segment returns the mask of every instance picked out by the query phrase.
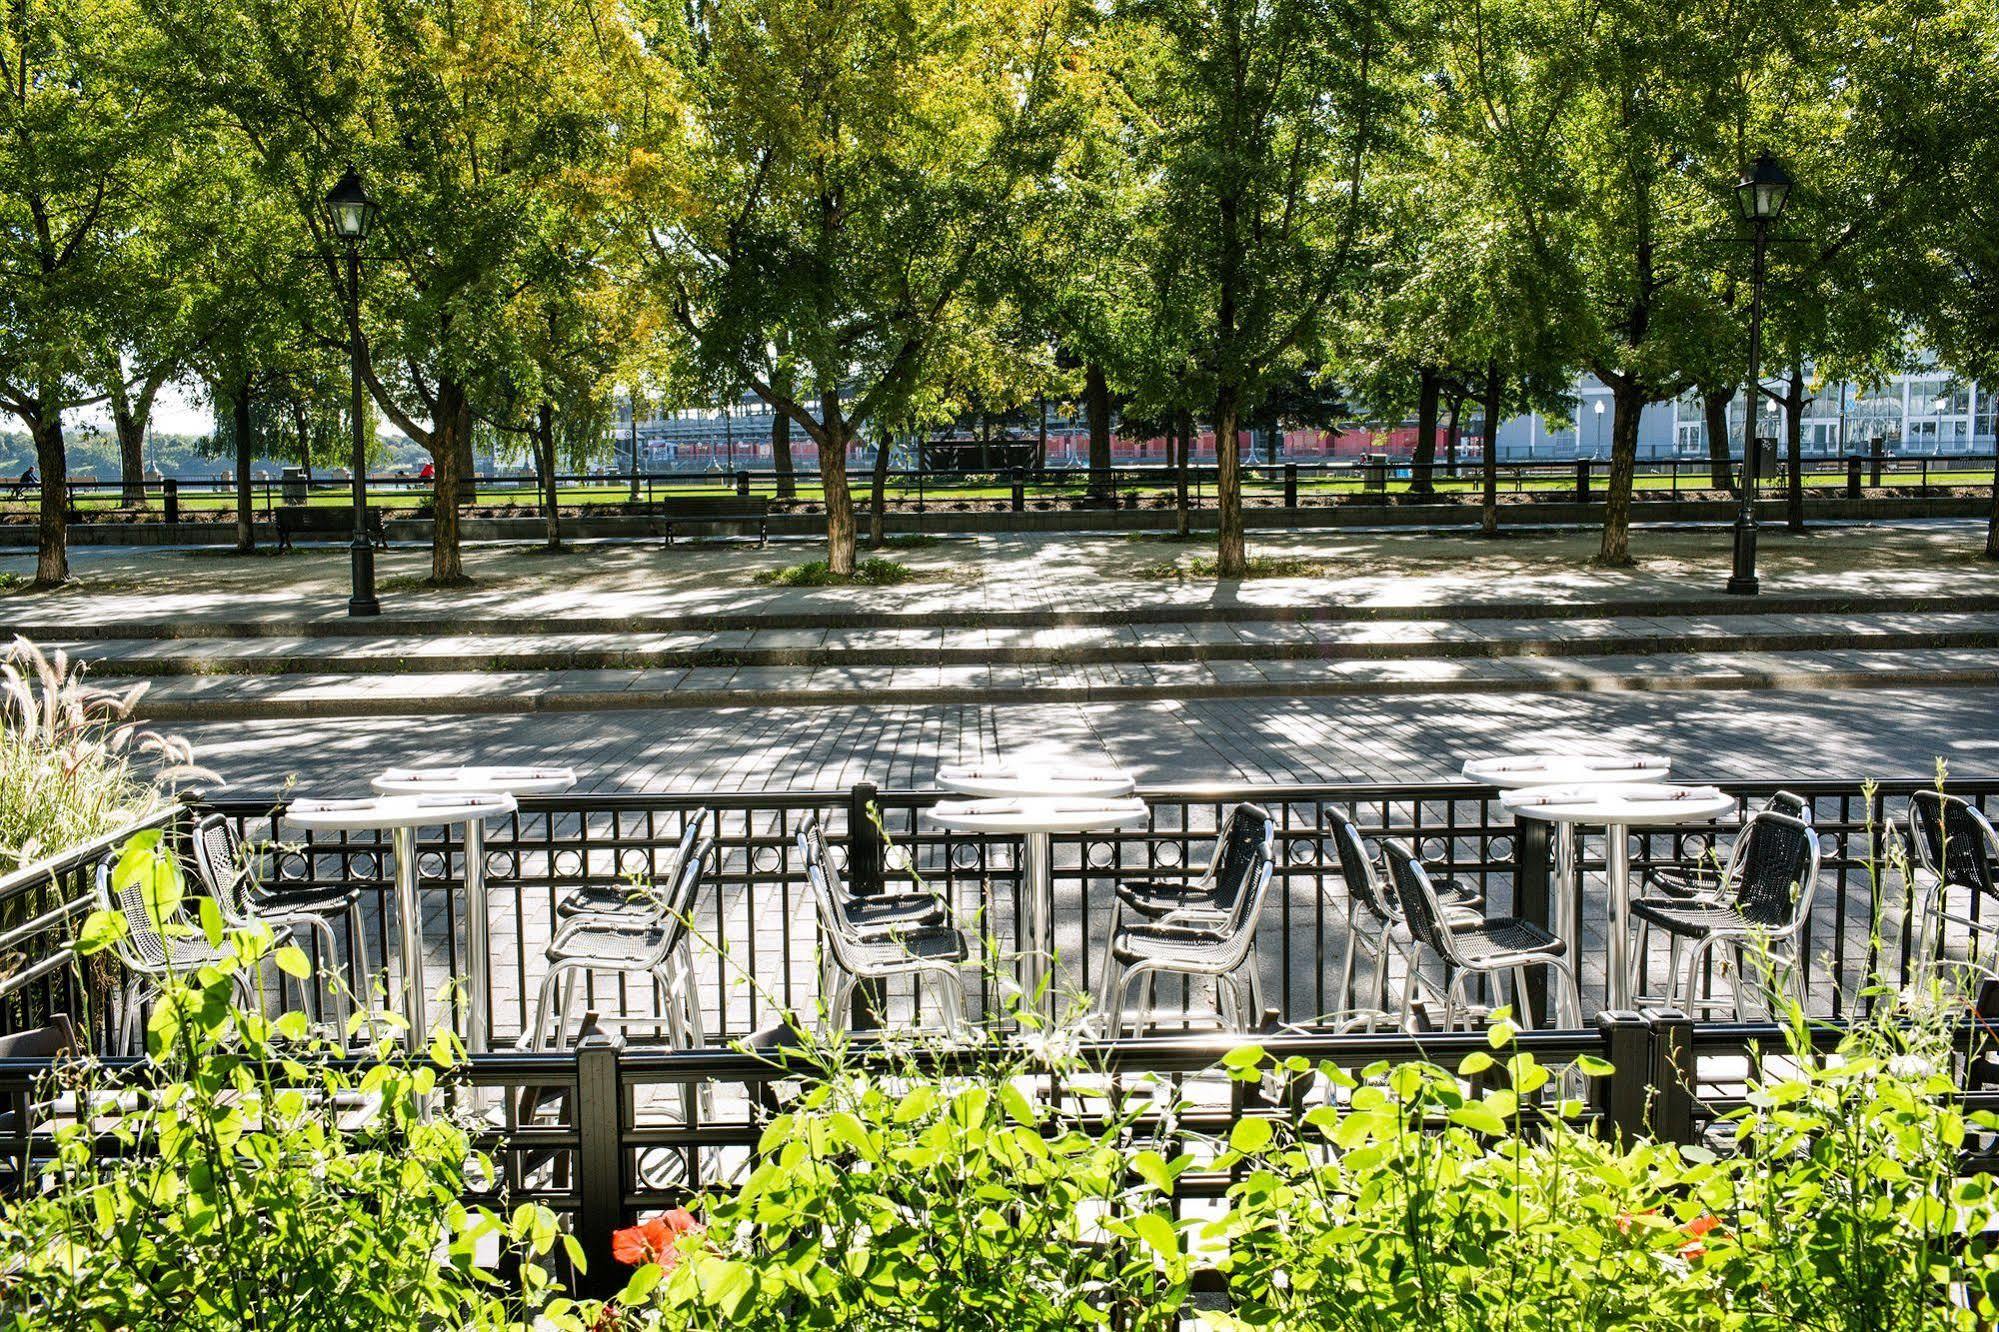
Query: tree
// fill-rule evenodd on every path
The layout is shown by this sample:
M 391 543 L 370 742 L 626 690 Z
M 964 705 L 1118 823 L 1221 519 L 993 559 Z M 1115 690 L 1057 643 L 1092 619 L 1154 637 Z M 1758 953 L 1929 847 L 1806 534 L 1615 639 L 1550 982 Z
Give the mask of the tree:
M 67 581 L 67 472 L 63 412 L 104 399 L 102 360 L 136 294 L 172 276 L 144 270 L 145 248 L 125 243 L 143 230 L 148 209 L 171 210 L 176 180 L 163 166 L 162 147 L 171 140 L 173 115 L 154 89 L 157 61 L 148 30 L 126 0 L 11 0 L 0 33 L 0 65 L 6 80 L 0 95 L 0 347 L 0 406 L 20 420 L 33 438 L 41 487 L 36 584 L 44 587 Z
M 435 5 L 416 0 L 366 0 L 352 7 L 247 4 L 245 0 L 150 0 L 179 57 L 172 76 L 253 155 L 268 187 L 290 201 L 298 246 L 318 258 L 324 286 L 312 328 L 328 347 L 358 345 L 363 382 L 382 415 L 428 452 L 434 464 L 432 583 L 464 582 L 457 514 L 471 487 L 473 422 L 479 405 L 498 400 L 518 365 L 505 318 L 509 305 L 529 282 L 543 210 L 617 188 L 622 160 L 603 152 L 625 120 L 621 98 L 644 69 L 636 34 L 597 0 L 563 0 L 521 5 Z M 323 214 L 321 197 L 351 159 L 382 203 L 358 304 Z
M 1274 381 L 1296 370 L 1334 303 L 1344 297 L 1363 270 L 1374 203 L 1366 187 L 1379 156 L 1396 148 L 1420 51 L 1421 27 L 1414 12 L 1372 0 L 1133 0 L 1118 11 L 1134 29 L 1125 41 L 1154 55 L 1128 77 L 1147 134 L 1140 142 L 1141 171 L 1157 183 L 1156 205 L 1177 230 L 1199 301 L 1192 365 L 1211 406 L 1218 450 L 1218 572 L 1226 578 L 1246 572 L 1238 431 Z
M 755 6 L 698 3 L 662 8 L 649 49 L 672 62 L 694 132 L 681 140 L 678 120 L 656 108 L 660 166 L 635 220 L 650 251 L 650 274 L 713 385 L 745 384 L 817 445 L 826 503 L 829 566 L 839 576 L 854 570 L 854 513 L 845 460 L 865 426 L 904 421 L 974 284 L 985 278 L 997 239 L 1007 233 L 1048 150 L 1046 120 L 1083 11 L 1076 1 L 774 0 Z M 786 366 L 796 366 L 796 388 L 781 387 Z

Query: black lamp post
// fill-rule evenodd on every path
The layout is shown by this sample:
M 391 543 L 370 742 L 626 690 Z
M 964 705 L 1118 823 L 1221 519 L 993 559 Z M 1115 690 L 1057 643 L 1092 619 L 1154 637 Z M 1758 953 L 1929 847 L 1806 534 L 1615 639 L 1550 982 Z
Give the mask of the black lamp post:
M 1752 300 L 1749 339 L 1748 387 L 1738 511 L 1734 529 L 1732 572 L 1725 589 L 1731 595 L 1757 595 L 1759 588 L 1756 565 L 1757 520 L 1755 511 L 1758 465 L 1756 429 L 1760 403 L 1760 349 L 1762 306 L 1769 225 L 1782 213 L 1794 183 L 1781 165 L 1767 153 L 1761 153 L 1743 173 L 1736 188 L 1738 206 L 1753 230 Z
M 348 283 L 351 387 L 353 537 L 351 544 L 351 592 L 348 610 L 350 617 L 377 616 L 381 609 L 375 593 L 373 550 L 367 530 L 365 405 L 361 367 L 362 348 L 359 313 L 360 291 L 360 247 L 371 227 L 380 205 L 367 191 L 352 164 L 325 197 L 330 229 L 345 242 Z

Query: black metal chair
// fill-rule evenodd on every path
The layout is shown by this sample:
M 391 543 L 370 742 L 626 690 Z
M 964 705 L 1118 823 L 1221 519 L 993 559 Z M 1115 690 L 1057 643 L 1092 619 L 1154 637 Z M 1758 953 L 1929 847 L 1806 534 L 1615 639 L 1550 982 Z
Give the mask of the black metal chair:
M 1671 938 L 1668 1002 L 1687 1011 L 1718 1008 L 1724 1001 L 1699 993 L 1699 976 L 1703 962 L 1715 948 L 1725 946 L 1733 952 L 1738 976 L 1730 1002 L 1738 1018 L 1741 1014 L 1742 976 L 1746 945 L 1754 941 L 1784 946 L 1783 957 L 1799 1003 L 1805 1002 L 1804 959 L 1799 944 L 1809 913 L 1821 862 L 1817 835 L 1809 821 L 1767 809 L 1752 815 L 1736 836 L 1722 872 L 1722 888 L 1715 896 L 1700 898 L 1640 898 L 1629 908 L 1640 929 L 1632 954 L 1634 972 L 1644 964 L 1651 927 L 1665 930 Z
M 1725 889 L 1723 867 L 1717 858 L 1711 855 L 1708 859 L 1691 864 L 1674 861 L 1649 862 L 1633 866 L 1640 874 L 1642 888 L 1649 894 L 1675 898 L 1715 898 Z M 1810 800 L 1787 791 L 1779 791 L 1771 796 L 1763 806 L 1764 810 L 1788 815 L 1809 823 L 1813 820 Z
M 1977 917 L 1979 898 L 1999 903 L 1999 881 L 1994 878 L 1993 855 L 1999 852 L 1999 837 L 1986 817 L 1964 799 L 1936 790 L 1922 790 L 1911 795 L 1907 821 L 1914 862 L 1909 888 L 1917 925 L 1916 956 L 1927 959 L 1941 954 L 1946 926 L 1957 923 L 1968 929 L 1971 964 L 1979 966 L 1980 938 L 1999 936 L 1999 921 Z M 1971 899 L 1964 915 L 1952 914 L 1947 908 L 1947 895 L 1950 889 L 1963 889 Z
M 1442 1025 L 1445 1031 L 1455 1030 L 1461 1008 L 1469 1020 L 1471 1010 L 1462 995 L 1466 977 L 1504 974 L 1510 978 L 1514 1013 L 1521 1028 L 1532 1028 L 1535 1020 L 1527 1002 L 1526 970 L 1543 966 L 1564 981 L 1569 1010 L 1560 1015 L 1576 1028 L 1581 1025 L 1581 998 L 1577 979 L 1564 941 L 1537 924 L 1518 917 L 1486 918 L 1475 924 L 1455 925 L 1427 870 L 1406 841 L 1384 838 L 1381 845 L 1389 876 L 1415 943 L 1436 953 L 1448 965 L 1450 978 L 1445 987 Z
M 1348 935 L 1340 986 L 1341 1002 L 1351 1004 L 1358 956 L 1365 951 L 1374 961 L 1368 1004 L 1351 1011 L 1372 1031 L 1381 1019 L 1394 1016 L 1386 1007 L 1390 955 L 1400 955 L 1404 964 L 1404 994 L 1400 1022 L 1407 1027 L 1413 1012 L 1413 990 L 1420 974 L 1421 948 L 1415 941 L 1393 889 L 1381 876 L 1377 854 L 1349 815 L 1335 806 L 1326 806 L 1322 816 L 1331 835 L 1346 890 L 1346 924 Z M 1430 878 L 1451 929 L 1477 925 L 1483 921 L 1484 898 L 1468 885 L 1432 874 Z
M 650 885 L 623 881 L 614 883 L 590 882 L 567 893 L 555 904 L 558 923 L 565 923 L 579 916 L 608 916 L 647 919 L 657 914 L 658 902 Z M 687 856 L 705 834 L 713 812 L 704 806 L 694 811 L 685 819 L 679 841 L 660 880 L 670 885 L 677 883 Z
M 1211 891 L 1200 906 L 1185 906 L 1112 932 L 1100 976 L 1097 1000 L 1109 1036 L 1124 1033 L 1124 998 L 1132 983 L 1165 972 L 1216 979 L 1221 1022 L 1240 1031 L 1260 1026 L 1264 1010 L 1255 947 L 1257 928 L 1275 864 L 1274 822 L 1260 806 L 1244 803 L 1231 810 L 1219 835 Z
M 807 873 L 821 929 L 820 975 L 825 1017 L 833 1031 L 845 1030 L 850 1023 L 852 993 L 859 982 L 910 976 L 917 983 L 917 1008 L 920 1016 L 922 986 L 932 985 L 947 1032 L 955 1033 L 964 1021 L 964 986 L 957 969 L 971 954 L 965 937 L 951 922 L 947 904 L 929 893 L 915 892 L 856 895 L 849 892 L 841 879 L 817 819 L 808 819 L 796 833 L 796 847 Z
M 323 888 L 283 894 L 269 890 L 275 876 L 269 869 L 264 848 L 249 845 L 232 819 L 218 813 L 201 819 L 192 833 L 192 847 L 197 874 L 231 928 L 268 927 L 278 938 L 309 931 L 321 945 L 334 1004 L 336 1029 L 341 1040 L 346 1039 L 351 986 L 337 961 L 339 954 L 333 919 L 346 922 L 353 959 L 367 975 L 366 946 L 358 886 Z M 364 996 L 364 1010 L 373 1018 L 372 996 Z

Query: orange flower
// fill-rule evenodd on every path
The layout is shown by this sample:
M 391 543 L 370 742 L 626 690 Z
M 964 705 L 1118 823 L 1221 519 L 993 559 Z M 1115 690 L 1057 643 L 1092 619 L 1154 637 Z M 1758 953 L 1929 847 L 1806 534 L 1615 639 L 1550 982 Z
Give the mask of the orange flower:
M 1615 1225 L 1621 1234 L 1629 1234 L 1635 1222 L 1634 1214 L 1628 1211 L 1624 1211 L 1619 1214 L 1615 1220 Z M 1635 1215 L 1640 1216 L 1648 1216 L 1655 1215 L 1658 1209 L 1654 1207 L 1644 1209 Z
M 669 1270 L 676 1265 L 679 1255 L 677 1241 L 681 1235 L 697 1232 L 703 1228 L 685 1208 L 675 1208 L 660 1216 L 646 1220 L 635 1226 L 614 1231 L 612 1238 L 612 1253 L 616 1260 L 631 1267 L 654 1262 Z
M 1681 1226 L 1682 1233 L 1688 1236 L 1688 1241 L 1680 1245 L 1677 1251 L 1680 1257 L 1689 1259 L 1704 1256 L 1707 1251 L 1700 1238 L 1719 1227 L 1719 1218 L 1709 1212 Z

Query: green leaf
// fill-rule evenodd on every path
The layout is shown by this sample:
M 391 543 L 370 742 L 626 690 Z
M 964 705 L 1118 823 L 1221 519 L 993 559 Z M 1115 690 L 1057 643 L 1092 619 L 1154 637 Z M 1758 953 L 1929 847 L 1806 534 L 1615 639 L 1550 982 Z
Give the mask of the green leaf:
M 88 956 L 111 947 L 128 935 L 128 926 L 122 913 L 114 911 L 94 910 L 85 918 L 74 949 L 78 954 Z
M 1131 1223 L 1135 1235 L 1152 1249 L 1170 1261 L 1178 1259 L 1180 1253 L 1177 1232 L 1169 1217 L 1157 1212 L 1144 1212 L 1135 1217 Z
M 637 1305 L 645 1301 L 665 1275 L 664 1269 L 657 1263 L 647 1263 L 635 1271 L 618 1297 L 620 1302 L 629 1305 Z
M 1479 1133 L 1495 1136 L 1504 1136 L 1508 1131 L 1508 1124 L 1493 1107 L 1482 1101 L 1474 1101 L 1465 1104 L 1450 1112 L 1450 1121 Z
M 1270 1144 L 1274 1137 L 1274 1129 L 1269 1120 L 1261 1117 L 1247 1117 L 1237 1121 L 1231 1129 L 1229 1137 L 1229 1145 L 1232 1150 L 1245 1154 L 1251 1154 L 1262 1150 Z
M 310 960 L 305 952 L 295 945 L 286 945 L 275 952 L 273 959 L 279 970 L 292 977 L 303 980 L 311 977 L 312 969 Z M 207 907 L 213 904 L 204 898 L 204 916 Z

